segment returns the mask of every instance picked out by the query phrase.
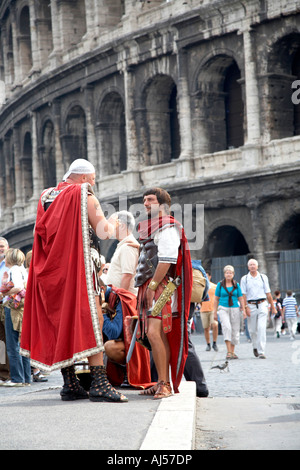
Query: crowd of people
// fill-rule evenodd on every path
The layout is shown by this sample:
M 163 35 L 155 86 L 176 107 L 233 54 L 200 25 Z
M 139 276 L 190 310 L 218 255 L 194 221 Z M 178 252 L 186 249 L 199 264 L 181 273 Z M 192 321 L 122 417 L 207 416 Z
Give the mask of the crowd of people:
M 265 360 L 266 336 L 267 327 L 273 326 L 276 337 L 280 338 L 288 330 L 291 340 L 294 340 L 298 327 L 299 312 L 295 296 L 291 290 L 287 290 L 285 298 L 281 298 L 281 292 L 277 289 L 272 297 L 268 278 L 265 274 L 261 274 L 258 270 L 258 261 L 251 258 L 248 262 L 248 274 L 244 275 L 239 284 L 234 278 L 234 267 L 229 265 L 224 267 L 224 278 L 217 285 L 211 282 L 209 294 L 210 300 L 202 303 L 195 308 L 199 311 L 207 346 L 205 351 L 211 351 L 210 336 L 212 330 L 213 342 L 213 350 L 218 351 L 217 341 L 219 330 L 222 333 L 227 350 L 226 359 L 239 359 L 234 349 L 239 343 L 241 331 L 245 332 L 249 342 L 253 343 L 253 355 Z
M 0 237 L 0 377 L 2 386 L 24 386 L 47 380 L 45 375 L 56 369 L 61 369 L 63 384 L 60 394 L 62 401 L 85 399 L 95 401 L 128 402 L 127 397 L 115 388 L 122 383 L 140 389 L 140 393 L 156 400 L 168 397 L 178 392 L 182 377 L 196 382 L 197 397 L 207 397 L 209 393 L 199 358 L 191 340 L 191 325 L 195 310 L 199 309 L 208 351 L 218 351 L 217 341 L 220 327 L 226 347 L 226 360 L 238 359 L 236 352 L 240 337 L 241 317 L 256 357 L 265 359 L 267 319 L 272 318 L 277 336 L 281 334 L 284 324 L 288 327 L 292 339 L 296 335 L 298 310 L 292 291 L 283 300 L 277 290 L 272 298 L 267 275 L 259 273 L 256 259 L 249 259 L 247 272 L 238 283 L 234 277 L 234 266 L 224 266 L 224 278 L 216 284 L 212 282 L 210 272 L 204 278 L 210 281 L 208 293 L 202 286 L 200 305 L 191 302 L 193 279 L 192 261 L 183 226 L 170 215 L 171 197 L 163 188 L 149 188 L 142 196 L 146 218 L 139 223 L 137 240 L 133 234 L 136 222 L 132 214 L 125 210 L 114 213 L 107 220 L 93 191 L 95 180 L 95 168 L 88 160 L 77 159 L 71 165 L 60 184 L 43 192 L 38 205 L 33 247 L 26 256 L 17 248 L 10 248 L 6 239 Z M 110 262 L 106 263 L 100 249 L 100 241 L 115 237 L 118 242 Z M 82 381 L 76 364 L 87 363 L 90 380 L 87 386 Z

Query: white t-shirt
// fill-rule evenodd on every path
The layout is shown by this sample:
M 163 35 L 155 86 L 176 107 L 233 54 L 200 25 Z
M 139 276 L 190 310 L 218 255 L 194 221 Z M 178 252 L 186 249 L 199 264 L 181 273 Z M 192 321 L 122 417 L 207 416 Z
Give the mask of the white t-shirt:
M 137 244 L 137 241 L 134 236 L 131 234 L 118 243 L 117 247 L 111 260 L 106 279 L 106 284 L 108 285 L 112 284 L 116 287 L 120 287 L 122 275 L 125 274 L 133 274 L 129 287 L 129 291 L 136 295 L 137 295 L 138 289 L 134 287 L 134 279 L 138 262 L 139 253 L 138 249 L 128 245 L 128 242 L 131 241 Z
M 257 274 L 254 278 L 250 273 L 242 277 L 240 285 L 242 293 L 246 295 L 247 301 L 261 299 L 266 298 L 266 294 L 271 292 L 269 284 L 268 277 L 264 274 L 260 274 L 258 271 Z
M 162 230 L 155 233 L 154 238 L 154 242 L 158 248 L 158 263 L 167 263 L 176 264 L 178 256 L 178 249 L 180 245 L 180 237 L 179 232 L 177 228 L 173 226 L 174 227 L 167 227 Z M 172 312 L 178 312 L 177 290 L 176 289 L 172 297 Z
M 10 268 L 11 279 L 14 284 L 14 288 L 17 288 L 24 289 L 25 286 L 28 278 L 28 274 L 24 266 L 23 265 L 21 266 L 15 265 Z
M 176 264 L 178 256 L 178 249 L 180 245 L 180 238 L 178 229 L 175 227 L 168 227 L 164 229 L 156 232 L 154 236 L 154 242 L 158 248 L 158 261 L 162 263 L 169 263 Z

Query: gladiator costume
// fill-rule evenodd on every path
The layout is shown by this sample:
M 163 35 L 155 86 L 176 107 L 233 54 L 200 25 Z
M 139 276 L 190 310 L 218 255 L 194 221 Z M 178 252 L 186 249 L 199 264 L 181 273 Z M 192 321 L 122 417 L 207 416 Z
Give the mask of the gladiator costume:
M 155 302 L 158 300 L 169 280 L 180 277 L 181 283 L 175 293 L 177 300 L 177 306 L 176 310 L 172 312 L 172 298 L 169 299 L 161 310 L 161 314 L 155 317 L 161 319 L 163 331 L 167 336 L 169 343 L 171 354 L 170 362 L 172 379 L 174 392 L 178 393 L 178 389 L 183 373 L 184 367 L 188 352 L 188 343 L 187 322 L 189 313 L 192 283 L 192 271 L 190 253 L 187 240 L 182 225 L 171 216 L 165 216 L 154 219 L 149 219 L 140 223 L 139 228 L 139 241 L 141 245 L 141 249 L 135 281 L 135 286 L 139 288 L 137 300 L 138 300 L 138 311 L 140 319 L 140 328 L 138 332 L 138 336 L 141 342 L 147 342 L 147 319 L 151 314 L 151 310 L 147 311 L 144 305 L 144 298 L 146 290 L 153 276 L 159 262 L 158 255 L 158 248 L 154 241 L 154 237 L 157 232 L 164 230 L 169 227 L 176 227 L 179 233 L 180 239 L 180 245 L 178 249 L 178 256 L 176 264 L 171 264 L 169 271 L 155 291 Z
M 79 184 L 70 184 L 63 182 L 55 188 L 49 188 L 43 192 L 38 204 L 35 233 L 24 308 L 20 353 L 24 356 L 30 357 L 32 365 L 46 371 L 61 369 L 64 380 L 64 387 L 60 393 L 62 400 L 66 401 L 87 398 L 93 401 L 121 401 L 118 394 L 107 381 L 105 368 L 101 366 L 91 366 L 92 383 L 89 396 L 80 385 L 75 375 L 74 363 L 104 351 L 103 341 L 95 299 L 98 290 L 97 281 L 97 247 L 94 240 L 90 237 L 91 231 L 88 220 L 87 200 L 89 194 L 94 194 L 89 183 Z M 104 387 L 108 394 L 102 392 Z

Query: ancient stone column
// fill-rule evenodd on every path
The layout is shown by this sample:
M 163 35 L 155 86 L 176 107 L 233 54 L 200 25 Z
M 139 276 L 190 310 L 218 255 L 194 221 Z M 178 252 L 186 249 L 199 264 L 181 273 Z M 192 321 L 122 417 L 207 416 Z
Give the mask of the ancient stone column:
M 124 173 L 128 183 L 130 190 L 135 190 L 140 186 L 139 178 L 140 162 L 138 148 L 136 126 L 134 107 L 134 101 L 135 79 L 134 74 L 125 66 L 123 70 L 124 78 L 125 101 L 124 106 L 125 104 L 126 139 L 127 155 L 127 169 Z
M 83 89 L 85 104 L 86 127 L 87 135 L 87 148 L 88 160 L 94 165 L 96 170 L 97 175 L 99 170 L 98 165 L 96 142 L 95 129 L 93 124 L 94 120 L 93 91 L 93 86 L 87 86 Z
M 14 221 L 22 220 L 24 207 L 24 200 L 22 178 L 21 159 L 22 155 L 21 151 L 20 132 L 20 128 L 16 124 L 13 128 L 13 135 L 12 135 L 14 151 L 14 163 L 15 183 L 15 187 L 11 189 L 15 192 L 15 202 L 13 208 L 14 217 Z
M 38 201 L 41 193 L 43 189 L 42 184 L 42 178 L 40 178 L 41 170 L 39 167 L 38 153 L 37 136 L 37 125 L 36 112 L 31 112 L 31 131 L 32 153 L 32 171 L 33 189 L 32 200 Z
M 264 234 L 263 236 L 262 218 L 260 212 L 259 205 L 259 201 L 253 198 L 252 200 L 250 199 L 246 204 L 250 211 L 251 218 L 247 222 L 252 232 L 252 245 L 253 249 L 251 250 L 254 258 L 258 261 L 258 270 L 262 272 L 262 273 L 266 273 L 267 266 L 265 257 Z
M 268 275 L 269 282 L 270 284 L 271 292 L 274 293 L 274 291 L 280 288 L 279 279 L 279 264 L 278 266 L 280 256 L 280 252 L 276 251 L 267 251 L 269 252 L 265 252 L 265 256 L 267 264 L 267 270 L 266 274 Z
M 253 46 L 254 37 L 255 32 L 248 26 L 243 30 L 244 50 L 245 76 L 245 89 L 247 116 L 247 144 L 258 144 L 260 141 L 260 104 L 257 81 L 256 62 L 255 49 Z
M 62 181 L 63 176 L 65 173 L 61 143 L 60 136 L 61 138 L 61 121 L 60 123 L 61 115 L 61 107 L 60 100 L 54 100 L 52 104 L 53 105 L 54 127 L 55 152 L 56 168 L 56 181 L 58 182 Z

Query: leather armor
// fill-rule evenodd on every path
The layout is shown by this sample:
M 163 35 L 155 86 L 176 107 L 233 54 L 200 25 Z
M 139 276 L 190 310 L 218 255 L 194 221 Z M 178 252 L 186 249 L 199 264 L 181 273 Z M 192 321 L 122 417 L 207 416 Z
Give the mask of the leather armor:
M 135 281 L 135 287 L 142 286 L 148 279 L 152 278 L 158 263 L 158 255 L 157 257 L 158 248 L 153 239 L 149 239 L 142 243 L 141 244 L 141 249 L 136 272 Z

